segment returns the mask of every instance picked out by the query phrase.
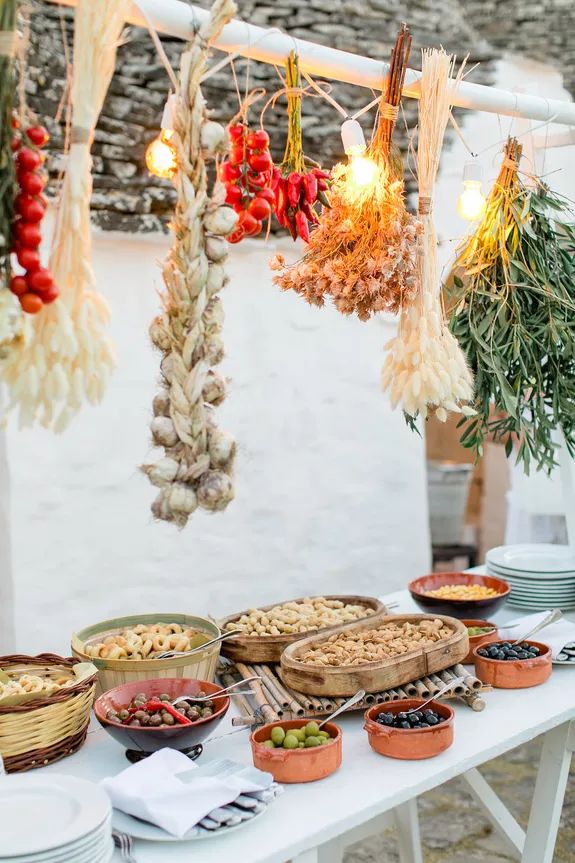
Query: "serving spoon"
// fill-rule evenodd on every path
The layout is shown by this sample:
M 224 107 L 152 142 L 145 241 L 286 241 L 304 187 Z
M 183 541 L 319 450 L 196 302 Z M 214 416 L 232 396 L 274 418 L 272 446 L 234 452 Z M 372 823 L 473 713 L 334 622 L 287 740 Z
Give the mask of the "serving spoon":
M 237 695 L 254 694 L 254 691 L 250 689 L 246 690 L 239 690 L 236 692 L 231 692 L 231 690 L 238 686 L 257 680 L 261 680 L 261 676 L 253 676 L 234 683 L 213 693 L 203 696 L 186 695 L 180 696 L 170 702 L 174 706 L 181 702 L 190 701 L 198 702 L 212 700 L 215 698 L 220 697 L 229 693 L 232 696 Z
M 225 632 L 214 638 L 196 647 L 186 651 L 177 651 L 171 650 L 160 653 L 154 658 L 159 659 L 186 656 L 199 652 L 212 645 L 231 637 L 242 633 L 242 631 L 238 629 Z
M 420 705 L 405 712 L 408 715 L 420 711 L 433 701 L 437 700 L 437 699 L 460 683 L 464 681 L 464 676 L 453 679 L 438 691 Z
M 528 640 L 535 634 L 552 623 L 555 622 L 563 617 L 562 611 L 559 609 L 553 609 L 543 620 L 524 636 L 513 642 L 511 646 L 514 647 L 519 644 Z
M 363 699 L 366 694 L 365 690 L 359 690 L 342 705 L 326 718 L 319 722 L 317 727 L 321 728 L 325 724 L 333 720 L 337 716 L 345 711 Z

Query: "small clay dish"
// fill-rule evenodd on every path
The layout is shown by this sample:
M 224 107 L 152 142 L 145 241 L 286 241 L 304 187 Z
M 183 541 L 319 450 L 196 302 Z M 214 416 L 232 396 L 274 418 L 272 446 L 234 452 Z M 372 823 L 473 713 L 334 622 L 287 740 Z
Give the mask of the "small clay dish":
M 476 676 L 484 683 L 497 688 L 512 689 L 529 688 L 543 683 L 550 677 L 552 670 L 552 652 L 548 645 L 534 641 L 528 640 L 524 643 L 540 648 L 540 655 L 531 659 L 503 660 L 492 659 L 478 655 L 478 647 L 474 648 L 473 653 Z
M 420 707 L 425 703 L 424 699 L 404 699 L 399 701 L 375 704 L 366 711 L 364 728 L 367 732 L 371 747 L 379 754 L 403 760 L 416 760 L 429 758 L 440 754 L 452 745 L 454 734 L 454 710 L 445 703 L 433 701 L 426 706 L 446 718 L 444 722 L 428 728 L 399 729 L 382 725 L 376 722 L 376 717 L 382 712 L 394 714 L 411 710 Z
M 321 746 L 298 749 L 268 748 L 262 745 L 263 741 L 270 739 L 272 728 L 281 727 L 286 731 L 305 727 L 310 719 L 280 720 L 261 727 L 251 735 L 251 745 L 254 765 L 261 770 L 272 774 L 276 781 L 282 783 L 303 783 L 323 779 L 336 771 L 342 763 L 342 733 L 340 727 L 330 722 L 321 727 L 330 734 L 331 740 Z
M 478 617 L 489 609 L 490 614 L 495 612 L 505 600 L 511 589 L 508 583 L 502 579 L 492 576 L 461 572 L 448 572 L 444 573 L 436 573 L 421 577 L 410 582 L 408 588 L 416 604 L 426 613 L 434 613 L 452 616 L 458 619 Z M 497 595 L 480 599 L 450 599 L 443 597 L 429 596 L 429 592 L 448 585 L 482 585 L 497 591 Z
M 484 634 L 472 635 L 468 634 L 469 640 L 469 651 L 462 663 L 473 664 L 474 660 L 473 652 L 475 647 L 479 647 L 499 640 L 499 635 L 497 625 L 488 621 L 472 619 L 463 619 L 461 622 L 468 628 L 472 627 L 491 628 L 490 632 Z

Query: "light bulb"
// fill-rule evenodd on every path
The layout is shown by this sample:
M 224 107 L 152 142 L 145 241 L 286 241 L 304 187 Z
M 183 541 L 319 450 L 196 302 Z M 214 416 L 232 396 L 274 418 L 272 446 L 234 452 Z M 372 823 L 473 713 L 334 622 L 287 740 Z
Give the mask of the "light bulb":
M 485 209 L 486 201 L 482 192 L 481 175 L 481 167 L 473 161 L 464 165 L 463 183 L 464 189 L 457 201 L 457 211 L 460 217 L 469 221 L 473 221 L 481 217 Z
M 166 129 L 161 132 L 160 136 L 153 140 L 149 145 L 146 151 L 145 157 L 146 165 L 150 173 L 161 178 L 169 179 L 173 177 L 178 167 L 177 157 L 175 149 L 170 142 L 173 132 Z
M 373 184 L 377 177 L 379 169 L 376 163 L 372 160 L 361 155 L 351 156 L 351 178 L 354 184 L 358 187 L 364 187 Z

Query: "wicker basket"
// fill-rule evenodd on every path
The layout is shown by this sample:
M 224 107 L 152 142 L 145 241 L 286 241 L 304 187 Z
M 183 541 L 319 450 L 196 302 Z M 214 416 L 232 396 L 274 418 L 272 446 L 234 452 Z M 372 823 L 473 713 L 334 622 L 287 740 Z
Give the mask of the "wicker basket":
M 60 690 L 49 696 L 42 697 L 18 706 L 0 707 L 0 751 L 7 773 L 20 772 L 46 765 L 72 754 L 81 747 L 86 737 L 96 686 L 96 674 L 73 685 Z M 78 662 L 73 658 L 65 658 L 51 654 L 41 654 L 37 656 L 14 655 L 0 656 L 0 668 L 7 672 L 38 674 L 44 672 L 69 673 Z
M 160 678 L 190 678 L 213 682 L 220 652 L 219 643 L 188 656 L 149 660 L 111 659 L 94 658 L 85 653 L 85 643 L 109 635 L 128 627 L 140 624 L 171 623 L 178 623 L 183 626 L 200 630 L 211 638 L 218 636 L 220 631 L 217 625 L 210 619 L 174 613 L 157 613 L 131 616 L 104 621 L 86 628 L 72 636 L 71 646 L 73 655 L 79 659 L 91 662 L 99 669 L 97 693 L 100 694 L 127 682 Z

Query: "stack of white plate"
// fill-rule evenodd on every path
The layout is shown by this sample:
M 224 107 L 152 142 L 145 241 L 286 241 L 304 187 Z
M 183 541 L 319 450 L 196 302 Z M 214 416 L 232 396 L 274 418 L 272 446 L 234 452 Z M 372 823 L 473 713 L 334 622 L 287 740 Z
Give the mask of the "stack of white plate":
M 511 592 L 507 601 L 509 605 L 530 610 L 541 610 L 549 608 L 559 608 L 566 611 L 575 609 L 575 553 L 570 547 L 550 544 L 523 544 L 493 548 L 486 554 L 487 573 L 505 579 L 511 587 Z
M 108 863 L 113 854 L 113 842 L 111 836 L 111 804 L 103 790 L 91 782 L 57 774 L 27 774 L 0 778 L 0 858 L 3 863 L 92 863 Z

